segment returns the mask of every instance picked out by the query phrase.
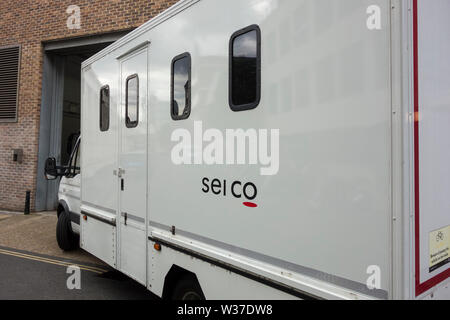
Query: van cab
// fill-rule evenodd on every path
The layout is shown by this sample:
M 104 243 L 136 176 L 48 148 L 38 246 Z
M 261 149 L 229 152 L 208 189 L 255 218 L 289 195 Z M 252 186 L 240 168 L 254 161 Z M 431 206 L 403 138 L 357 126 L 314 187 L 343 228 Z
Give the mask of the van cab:
M 45 165 L 45 175 L 47 180 L 55 180 L 61 177 L 58 193 L 58 206 L 57 211 L 58 221 L 56 231 L 57 241 L 60 248 L 65 251 L 73 250 L 79 246 L 80 224 L 81 185 L 80 169 L 81 147 L 81 138 L 79 137 L 76 142 L 71 154 L 68 164 L 64 166 L 58 166 L 55 158 L 48 158 Z

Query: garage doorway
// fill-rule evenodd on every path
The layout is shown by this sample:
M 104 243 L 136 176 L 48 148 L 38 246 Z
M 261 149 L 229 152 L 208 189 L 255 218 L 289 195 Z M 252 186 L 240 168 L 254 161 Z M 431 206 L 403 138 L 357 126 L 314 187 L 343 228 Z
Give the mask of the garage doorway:
M 49 157 L 55 157 L 59 165 L 67 165 L 72 148 L 80 132 L 81 78 L 81 63 L 85 60 L 94 55 L 130 31 L 104 35 L 92 37 L 53 42 L 44 44 L 44 55 L 40 120 L 39 146 L 37 179 L 36 200 L 35 211 L 53 210 L 57 208 L 58 202 L 57 195 L 59 183 L 59 179 L 55 181 L 46 181 L 44 175 L 45 160 Z

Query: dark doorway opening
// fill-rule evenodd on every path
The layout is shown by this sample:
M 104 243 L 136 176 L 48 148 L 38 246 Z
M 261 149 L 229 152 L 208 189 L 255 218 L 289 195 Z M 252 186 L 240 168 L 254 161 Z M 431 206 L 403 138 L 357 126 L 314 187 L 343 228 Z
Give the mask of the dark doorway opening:
M 49 43 L 44 44 L 44 59 L 42 83 L 42 94 L 40 120 L 40 126 L 36 202 L 35 211 L 54 210 L 59 203 L 57 197 L 59 184 L 59 180 L 53 181 L 46 181 L 43 173 L 45 161 L 48 157 L 55 157 L 58 163 L 64 165 L 68 162 L 74 144 L 80 132 L 81 96 L 81 65 L 83 61 L 94 55 L 124 35 L 126 32 Z

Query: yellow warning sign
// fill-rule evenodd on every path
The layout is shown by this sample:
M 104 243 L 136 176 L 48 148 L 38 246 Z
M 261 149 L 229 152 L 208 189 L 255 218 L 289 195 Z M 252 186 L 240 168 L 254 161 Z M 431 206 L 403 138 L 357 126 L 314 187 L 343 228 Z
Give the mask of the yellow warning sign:
M 434 231 L 430 233 L 430 273 L 450 263 L 450 226 L 439 230 Z

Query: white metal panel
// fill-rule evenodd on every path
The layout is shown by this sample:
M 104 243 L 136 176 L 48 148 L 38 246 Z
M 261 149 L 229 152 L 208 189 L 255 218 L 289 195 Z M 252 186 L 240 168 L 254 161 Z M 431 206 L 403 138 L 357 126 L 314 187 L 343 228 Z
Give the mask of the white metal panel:
M 146 285 L 146 248 L 146 231 L 138 228 L 133 228 L 132 223 L 129 223 L 127 227 L 121 226 L 120 237 L 121 241 L 120 246 L 120 270 L 127 275 L 144 285 Z
M 149 280 L 152 292 L 161 297 L 163 293 L 164 281 L 168 271 L 174 265 L 194 273 L 197 277 L 206 299 L 211 300 L 259 300 L 263 299 L 284 300 L 290 300 L 295 299 L 295 297 L 239 275 L 230 272 L 219 267 L 213 266 L 211 264 L 198 259 L 193 259 L 189 255 L 183 254 L 164 246 L 163 252 L 158 252 L 149 246 L 148 268 Z
M 80 246 L 82 248 L 108 264 L 114 267 L 116 266 L 116 228 L 113 226 L 97 220 L 93 218 L 88 217 L 87 220 L 81 219 L 81 231 Z
M 118 111 L 117 112 L 118 98 L 117 87 L 119 70 L 118 63 L 114 61 L 100 61 L 86 69 L 83 69 L 82 124 L 82 137 L 81 142 L 83 151 L 81 160 L 82 190 L 82 200 L 85 205 L 89 206 L 100 206 L 107 212 L 112 210 L 116 212 L 118 204 L 116 195 L 118 188 L 117 176 L 114 175 L 114 171 L 118 169 L 117 160 L 118 131 L 117 127 Z M 109 85 L 110 89 L 110 129 L 106 132 L 100 132 L 100 90 L 104 85 Z
M 147 115 L 148 105 L 147 101 L 148 75 L 148 47 L 146 46 L 130 53 L 125 57 L 121 57 L 120 86 L 120 107 L 121 111 L 119 121 L 120 142 L 119 163 L 121 174 L 119 179 L 123 180 L 123 190 L 119 190 L 120 204 L 119 230 L 120 243 L 119 247 L 120 253 L 120 270 L 141 283 L 146 284 L 147 228 L 147 178 Z M 134 81 L 138 81 L 138 121 L 137 126 L 131 128 L 126 126 L 126 94 L 128 78 L 137 76 Z M 131 91 L 129 99 L 131 101 Z M 131 103 L 129 107 L 131 113 Z
M 76 213 L 80 214 L 81 194 L 81 179 L 80 175 L 76 175 L 74 178 L 70 178 L 62 177 L 60 183 L 58 196 L 60 200 L 64 200 L 68 205 L 70 211 Z
M 118 142 L 117 123 L 118 114 L 117 109 L 117 76 L 119 71 L 118 64 L 114 64 L 114 61 L 98 61 L 96 64 L 82 70 L 82 91 L 81 130 L 82 134 L 81 143 L 82 152 L 81 157 L 81 210 L 99 217 L 111 223 L 117 221 L 117 194 L 118 190 L 117 177 L 113 174 L 117 167 L 117 146 Z M 116 267 L 117 246 L 116 227 L 94 218 L 88 218 L 88 220 L 81 219 L 80 223 L 81 229 L 80 240 L 82 248 L 106 262 L 112 266 Z M 100 89 L 107 84 L 110 88 L 110 129 L 106 132 L 100 132 Z

